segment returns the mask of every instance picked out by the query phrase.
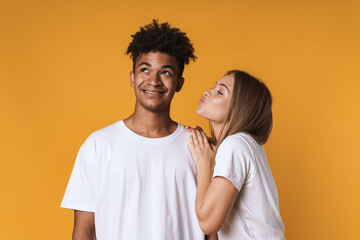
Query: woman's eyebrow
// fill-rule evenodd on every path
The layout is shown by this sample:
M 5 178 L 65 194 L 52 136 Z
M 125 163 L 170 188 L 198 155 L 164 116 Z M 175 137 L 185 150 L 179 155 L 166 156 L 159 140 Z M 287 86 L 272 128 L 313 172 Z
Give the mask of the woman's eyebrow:
M 218 84 L 218 82 L 215 83 L 219 85 L 222 86 L 224 86 L 228 91 L 229 93 L 230 91 L 229 89 L 225 84 L 221 83 Z

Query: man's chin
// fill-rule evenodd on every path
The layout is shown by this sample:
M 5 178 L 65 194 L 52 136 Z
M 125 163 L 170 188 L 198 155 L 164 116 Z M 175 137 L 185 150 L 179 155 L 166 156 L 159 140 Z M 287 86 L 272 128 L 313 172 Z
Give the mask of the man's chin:
M 163 105 L 148 105 L 142 104 L 143 107 L 147 110 L 154 113 L 159 113 L 164 111 L 167 110 L 167 107 Z

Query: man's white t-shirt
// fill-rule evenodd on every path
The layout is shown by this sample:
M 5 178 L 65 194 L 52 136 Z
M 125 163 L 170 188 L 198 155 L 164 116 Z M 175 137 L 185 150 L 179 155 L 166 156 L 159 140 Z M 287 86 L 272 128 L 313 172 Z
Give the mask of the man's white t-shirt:
M 80 149 L 62 202 L 61 207 L 95 213 L 95 227 L 98 240 L 129 240 L 133 239 L 174 240 L 191 240 L 204 239 L 204 235 L 201 230 L 198 223 L 195 210 L 196 182 L 196 169 L 188 149 L 188 142 L 189 134 L 184 127 L 179 124 L 175 132 L 168 136 L 161 138 L 145 138 L 133 132 L 125 125 L 123 121 L 119 121 L 90 135 Z
M 284 240 L 284 225 L 281 218 L 279 210 L 279 202 L 277 189 L 269 166 L 263 146 L 258 144 L 250 135 L 243 133 L 238 133 L 225 138 L 219 147 L 216 156 L 216 162 L 213 177 L 219 176 L 227 178 L 236 187 L 239 192 L 227 221 L 218 233 L 219 240 L 253 240 L 257 239 L 266 240 Z

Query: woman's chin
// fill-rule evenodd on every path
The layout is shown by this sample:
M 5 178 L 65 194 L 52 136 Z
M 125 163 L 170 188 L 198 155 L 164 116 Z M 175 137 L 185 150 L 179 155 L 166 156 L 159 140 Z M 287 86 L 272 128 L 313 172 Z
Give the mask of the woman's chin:
M 207 119 L 203 112 L 199 109 L 199 106 L 196 111 L 196 114 L 203 118 Z

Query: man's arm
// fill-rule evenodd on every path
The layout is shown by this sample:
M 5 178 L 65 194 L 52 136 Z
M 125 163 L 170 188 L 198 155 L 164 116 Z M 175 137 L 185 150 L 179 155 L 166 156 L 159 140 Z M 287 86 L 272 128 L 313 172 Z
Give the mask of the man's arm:
M 96 240 L 95 228 L 95 224 L 94 213 L 92 212 L 88 212 L 75 210 L 74 213 L 74 227 L 72 240 Z

